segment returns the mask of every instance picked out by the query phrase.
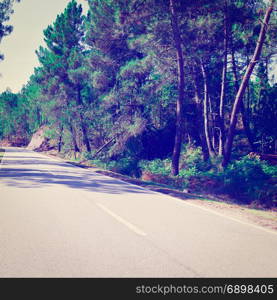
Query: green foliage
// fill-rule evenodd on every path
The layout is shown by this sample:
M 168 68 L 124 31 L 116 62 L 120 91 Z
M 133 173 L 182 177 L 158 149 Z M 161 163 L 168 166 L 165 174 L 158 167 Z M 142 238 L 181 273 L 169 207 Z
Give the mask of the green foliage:
M 180 161 L 181 167 L 180 169 L 195 169 L 196 173 L 198 171 L 206 171 L 210 169 L 211 165 L 210 161 L 203 161 L 203 153 L 201 147 L 197 147 L 188 145 L 186 147 L 185 145 L 181 155 Z
M 80 42 L 83 35 L 83 24 L 84 18 L 82 15 L 82 6 L 77 4 L 76 0 L 71 0 L 65 10 L 62 14 L 58 15 L 53 25 L 48 26 L 47 30 L 44 30 L 45 40 L 48 48 L 56 55 L 60 56 L 65 55 L 69 55 L 71 49 L 76 47 L 80 47 Z
M 101 160 L 95 160 L 95 159 L 90 161 L 92 164 L 104 169 L 108 170 L 125 175 L 137 177 L 138 175 L 137 161 L 134 160 L 130 158 L 120 158 L 122 159 L 105 161 Z
M 259 203 L 271 206 L 276 204 L 277 188 L 276 184 L 277 178 L 277 166 L 271 166 L 264 161 L 260 160 L 258 156 L 252 155 L 243 156 L 240 160 L 234 161 L 225 170 L 221 172 L 210 167 L 208 163 L 203 163 L 200 150 L 197 148 L 188 147 L 186 151 L 183 151 L 182 158 L 183 167 L 178 175 L 175 179 L 170 177 L 170 159 L 163 160 L 157 159 L 151 161 L 141 160 L 138 165 L 142 172 L 148 172 L 151 180 L 169 184 L 172 186 L 186 188 L 194 192 L 214 193 L 227 194 L 236 199 L 245 203 L 249 203 L 255 201 Z M 154 174 L 157 176 L 150 176 Z
M 0 148 L 0 164 L 4 156 L 5 150 Z
M 5 23 L 8 22 L 10 18 L 10 16 L 13 12 L 12 5 L 13 7 L 14 2 L 20 2 L 20 0 L 1 0 L 0 5 L 0 43 L 3 37 L 9 35 L 12 31 L 14 26 L 8 25 Z M 4 57 L 1 53 L 0 56 L 0 60 L 4 58 Z
M 29 130 L 26 117 L 27 113 L 27 107 L 25 101 L 25 99 L 18 94 L 15 94 L 8 90 L 0 94 L 0 138 L 6 138 L 10 139 L 14 136 L 19 136 L 19 138 L 24 139 L 29 134 Z
M 251 124 L 255 131 L 256 143 L 259 147 L 260 152 L 274 153 L 275 149 L 275 142 L 277 138 L 277 121 L 276 123 L 277 115 L 277 85 L 276 83 L 272 86 L 269 85 L 268 79 L 266 76 L 264 68 L 260 67 L 258 74 L 260 78 L 257 82 L 253 84 L 256 91 L 256 97 L 255 101 L 252 106 L 253 114 L 251 120 Z
M 44 133 L 44 136 L 49 139 L 57 139 L 58 134 L 56 130 L 52 128 L 47 128 Z
M 169 175 L 171 170 L 171 163 L 170 159 L 160 160 L 162 159 L 156 159 L 154 160 L 149 161 L 147 160 L 141 160 L 138 165 L 142 172 L 143 171 L 148 171 L 154 174 Z
M 246 198 L 246 201 L 250 202 L 255 200 L 261 202 L 273 201 L 272 197 L 274 196 L 273 187 L 269 180 L 273 177 L 277 178 L 276 177 L 277 167 L 269 166 L 266 162 L 262 161 L 257 157 L 248 155 L 239 160 L 234 162 L 229 165 L 222 175 L 224 179 L 224 191 L 238 198 Z M 276 184 L 275 186 L 275 197 L 276 195 Z
M 181 169 L 178 175 L 179 177 L 184 178 L 189 178 L 193 176 L 196 176 L 200 174 L 199 170 L 197 170 L 196 166 L 194 166 L 189 168 L 183 169 Z
M 218 185 L 218 178 L 214 174 L 213 164 L 209 161 L 204 161 L 203 158 L 202 148 L 188 145 L 183 148 L 181 155 L 181 167 L 179 173 L 177 177 L 183 180 L 183 187 L 188 188 L 193 191 L 203 191 L 207 192 L 212 190 L 215 192 Z
M 261 161 L 261 166 L 262 168 L 264 173 L 273 178 L 277 178 L 277 166 L 274 166 L 270 165 L 263 161 L 262 163 Z

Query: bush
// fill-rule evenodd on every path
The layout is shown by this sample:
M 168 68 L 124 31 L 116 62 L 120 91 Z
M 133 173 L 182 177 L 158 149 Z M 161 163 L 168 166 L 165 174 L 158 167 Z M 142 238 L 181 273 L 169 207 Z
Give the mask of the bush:
M 210 168 L 210 162 L 203 162 L 202 151 L 200 147 L 196 148 L 192 147 L 186 147 L 182 152 L 180 159 L 180 172 L 179 177 L 183 178 L 187 178 L 191 176 L 197 175 L 201 172 L 206 171 Z M 168 158 L 163 160 L 159 159 L 151 160 L 141 160 L 138 165 L 141 171 L 147 171 L 153 173 L 153 174 L 170 175 L 171 171 L 171 159 Z
M 178 176 L 182 178 L 185 178 L 186 179 L 190 177 L 199 175 L 200 173 L 200 171 L 195 167 L 197 166 L 192 166 L 194 167 L 191 167 L 187 169 L 181 169 Z
M 171 170 L 171 160 L 169 159 L 162 160 L 160 159 L 156 159 L 151 161 L 145 160 L 141 160 L 138 164 L 139 167 L 142 172 L 148 171 L 149 172 L 154 174 L 169 175 Z
M 266 163 L 262 161 L 261 165 L 263 170 L 265 173 L 266 174 L 272 177 L 273 177 L 277 178 L 277 166 L 273 166 L 269 165 Z
M 179 177 L 175 177 L 170 175 L 171 169 L 171 160 L 169 159 L 159 160 L 161 159 L 156 159 L 151 161 L 145 160 L 140 161 L 138 165 L 142 174 L 141 179 L 146 181 L 150 181 L 166 185 L 171 186 L 175 188 L 181 189 L 185 187 L 183 178 Z
M 163 160 L 157 159 L 150 161 L 146 160 L 140 161 L 138 165 L 142 173 L 142 179 L 159 183 L 170 185 L 179 188 L 186 188 L 196 192 L 206 192 L 227 194 L 237 199 L 246 203 L 257 202 L 262 205 L 273 206 L 277 204 L 277 190 L 276 186 L 277 178 L 277 167 L 268 165 L 265 161 L 260 160 L 258 156 L 251 154 L 243 157 L 239 160 L 232 162 L 224 171 L 220 171 L 216 168 L 212 168 L 211 162 L 203 162 L 201 152 L 199 148 L 189 148 L 182 153 L 181 168 L 178 176 L 174 177 L 170 176 L 171 166 L 171 160 L 167 159 Z
M 82 152 L 82 159 L 85 160 L 93 160 L 93 154 L 95 153 L 91 152 L 86 151 Z
M 274 188 L 274 182 L 271 182 L 273 174 L 276 178 L 276 167 L 269 166 L 266 162 L 260 160 L 259 157 L 255 156 L 248 155 L 243 157 L 242 159 L 234 162 L 229 165 L 222 175 L 224 179 L 224 191 L 233 196 L 242 198 L 248 202 L 257 201 L 261 203 L 269 203 L 273 204 L 273 199 L 276 195 L 276 183 Z
M 180 174 L 183 170 L 184 168 L 185 172 L 204 172 L 210 169 L 211 165 L 209 161 L 203 161 L 202 149 L 199 147 L 188 146 L 190 147 L 185 147 L 181 154 L 180 161 Z M 189 171 L 187 170 L 191 170 L 191 171 Z M 192 170 L 196 170 L 194 171 L 192 171 Z
M 135 176 L 135 177 L 139 176 L 138 171 L 138 167 L 137 165 L 138 161 L 134 159 L 130 158 L 122 158 L 114 162 L 114 166 L 111 169 L 112 171 L 120 173 L 126 175 L 131 176 Z
M 90 163 L 93 165 L 103 169 L 107 169 L 107 163 L 104 162 L 98 159 L 92 159 L 94 160 L 90 160 Z
M 95 160 L 91 160 L 91 163 L 99 167 L 100 168 L 108 170 L 125 175 L 138 177 L 139 175 L 138 167 L 137 165 L 137 161 L 133 159 L 129 158 L 121 158 L 121 159 L 109 161 Z

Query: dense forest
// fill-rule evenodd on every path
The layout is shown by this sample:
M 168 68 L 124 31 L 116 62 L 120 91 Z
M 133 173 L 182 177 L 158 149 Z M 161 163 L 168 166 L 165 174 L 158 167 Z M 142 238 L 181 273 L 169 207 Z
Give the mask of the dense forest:
M 80 4 L 72 0 L 65 9 L 43 33 L 45 43 L 36 52 L 39 62 L 33 74 L 19 93 L 14 93 L 8 89 L 0 95 L 0 139 L 27 146 L 33 133 L 43 126 L 48 129 L 44 132 L 55 144 L 57 152 L 124 174 L 195 192 L 208 192 L 226 194 L 246 203 L 253 202 L 268 206 L 276 206 L 276 183 L 277 169 L 274 165 L 274 159 L 277 149 L 277 84 L 272 71 L 276 57 L 276 14 L 275 1 L 247 0 L 88 0 L 89 10 L 85 15 Z M 0 38 L 10 32 L 12 28 L 3 26 L 5 19 L 4 7 L 0 6 Z

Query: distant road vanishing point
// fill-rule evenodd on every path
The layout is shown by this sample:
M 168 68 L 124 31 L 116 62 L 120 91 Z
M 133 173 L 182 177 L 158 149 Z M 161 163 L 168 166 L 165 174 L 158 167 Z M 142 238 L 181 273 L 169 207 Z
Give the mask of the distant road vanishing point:
M 5 148 L 6 152 L 0 168 L 0 277 L 277 277 L 277 233 L 250 224 L 239 222 L 166 195 L 161 194 L 80 168 L 68 164 L 25 149 L 15 148 Z

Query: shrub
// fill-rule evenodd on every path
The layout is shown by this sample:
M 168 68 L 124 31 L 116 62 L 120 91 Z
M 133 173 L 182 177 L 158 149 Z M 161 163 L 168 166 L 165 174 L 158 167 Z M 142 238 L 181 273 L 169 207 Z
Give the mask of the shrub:
M 154 174 L 169 175 L 171 170 L 171 163 L 170 159 L 160 160 L 162 159 L 156 159 L 151 161 L 145 160 L 141 160 L 138 164 L 139 167 L 142 172 L 143 172 L 147 171 Z
M 192 166 L 194 167 L 191 167 L 187 169 L 181 169 L 178 176 L 182 178 L 188 178 L 194 176 L 196 176 L 200 174 L 199 170 L 197 170 L 196 166 Z
M 198 171 L 202 171 L 203 172 L 208 170 L 212 167 L 209 161 L 203 161 L 202 149 L 199 147 L 187 146 L 189 147 L 185 147 L 181 154 L 180 161 L 180 174 L 182 170 L 183 169 L 188 170 L 192 170 L 194 169 Z M 193 171 L 188 171 L 191 172 Z
M 184 180 L 183 178 L 179 177 L 170 176 L 171 168 L 171 160 L 169 159 L 159 160 L 161 159 L 156 159 L 151 161 L 145 160 L 140 161 L 138 165 L 142 174 L 141 179 L 146 181 L 150 181 L 162 184 L 171 186 L 175 188 L 181 188 L 181 189 L 185 187 Z
M 107 169 L 107 163 L 105 163 L 105 162 L 98 159 L 93 159 L 95 160 L 90 160 L 90 162 L 91 164 L 103 169 Z
M 138 173 L 138 167 L 137 165 L 138 161 L 134 159 L 130 158 L 122 158 L 116 161 L 115 161 L 112 171 L 120 173 L 125 175 L 138 177 L 136 176 L 140 175 Z
M 199 148 L 190 148 L 182 153 L 182 167 L 177 177 L 170 176 L 171 166 L 171 160 L 167 159 L 163 160 L 157 159 L 150 161 L 143 160 L 138 163 L 139 167 L 142 172 L 142 179 L 165 184 L 180 188 L 186 188 L 196 192 L 206 192 L 227 194 L 237 199 L 246 203 L 257 202 L 262 205 L 273 206 L 277 204 L 277 190 L 276 186 L 277 180 L 277 167 L 268 165 L 265 161 L 260 160 L 259 156 L 248 155 L 243 157 L 239 160 L 232 162 L 224 171 L 220 171 L 216 168 L 212 168 L 210 162 L 203 162 Z
M 242 159 L 234 162 L 229 165 L 222 175 L 224 179 L 224 190 L 229 194 L 236 197 L 241 197 L 248 202 L 254 201 L 258 201 L 261 203 L 271 202 L 274 195 L 274 184 L 270 180 L 274 173 L 276 177 L 276 167 L 271 167 L 265 162 L 260 160 L 259 157 L 255 156 L 248 155 L 243 157 Z
M 262 168 L 265 173 L 266 174 L 272 177 L 273 177 L 277 178 L 277 166 L 272 166 L 268 164 L 263 161 L 261 163 Z
M 138 177 L 139 175 L 137 163 L 137 161 L 133 159 L 129 158 L 120 158 L 122 159 L 108 161 L 96 160 L 91 160 L 91 163 L 101 168 L 108 170 L 125 175 Z

